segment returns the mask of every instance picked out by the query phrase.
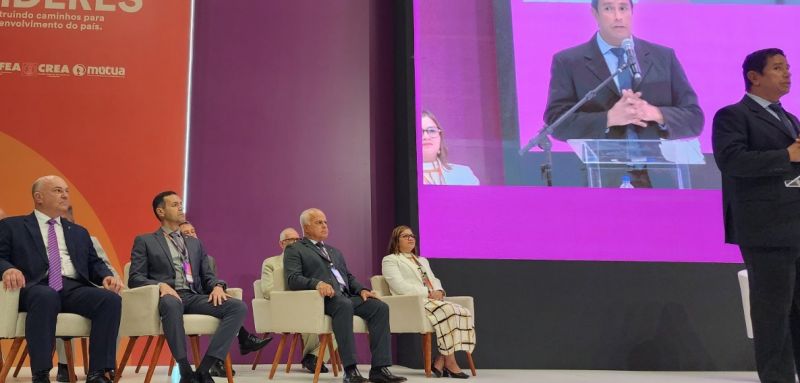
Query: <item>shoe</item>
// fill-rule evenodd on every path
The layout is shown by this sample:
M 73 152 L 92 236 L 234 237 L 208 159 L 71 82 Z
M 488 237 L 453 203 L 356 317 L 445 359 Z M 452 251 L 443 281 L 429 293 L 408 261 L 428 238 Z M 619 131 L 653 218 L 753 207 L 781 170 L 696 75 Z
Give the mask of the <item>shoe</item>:
M 379 368 L 371 368 L 369 376 L 369 381 L 375 383 L 396 383 L 403 382 L 407 380 L 405 377 L 395 376 L 389 371 L 387 367 L 383 367 Z
M 86 383 L 113 383 L 107 379 L 105 375 L 105 371 L 104 370 L 100 370 L 98 371 L 93 371 L 88 374 L 86 381 Z
M 312 373 L 314 373 L 316 368 L 317 358 L 314 354 L 305 354 L 301 362 L 302 366 L 307 370 Z M 320 373 L 325 373 L 330 372 L 323 362 L 320 369 Z
M 448 376 L 452 378 L 463 379 L 468 379 L 470 375 L 468 375 L 462 371 L 457 373 L 451 371 L 446 368 L 448 367 L 444 367 L 444 371 L 443 374 L 444 376 Z
M 265 347 L 272 339 L 271 335 L 264 338 L 259 338 L 256 336 L 251 334 L 242 342 L 240 340 L 239 345 L 240 354 L 245 355 L 251 352 L 257 351 Z
M 106 377 L 110 382 L 114 382 L 115 378 L 115 369 L 106 369 L 105 372 Z
M 198 381 L 197 377 L 195 373 L 191 371 L 186 371 L 188 372 L 181 372 L 180 374 L 180 378 L 179 383 L 198 383 Z
M 343 379 L 343 383 L 365 383 L 370 381 L 363 377 L 360 373 L 358 369 L 354 367 L 348 371 L 345 372 Z
M 436 378 L 441 378 L 443 375 L 443 371 L 439 370 L 435 367 L 432 366 L 431 369 L 431 371 Z
M 208 373 L 210 372 L 195 372 L 196 380 L 197 383 L 215 383 L 213 377 Z
M 49 376 L 49 370 L 43 370 L 32 374 L 32 382 L 35 383 L 50 383 Z
M 227 376 L 224 363 L 222 360 L 218 360 L 217 362 L 213 364 L 211 368 L 209 370 L 209 374 L 213 377 L 227 377 Z M 232 368 L 231 371 L 232 376 L 235 376 L 236 372 Z
M 57 366 L 57 372 L 56 381 L 59 382 L 68 382 L 70 381 L 69 376 L 68 367 L 66 364 L 58 363 Z

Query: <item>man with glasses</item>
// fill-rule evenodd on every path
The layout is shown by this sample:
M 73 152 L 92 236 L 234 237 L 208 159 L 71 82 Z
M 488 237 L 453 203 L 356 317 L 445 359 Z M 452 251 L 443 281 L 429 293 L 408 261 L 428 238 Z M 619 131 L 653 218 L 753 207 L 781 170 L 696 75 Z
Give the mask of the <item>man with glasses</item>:
M 276 269 L 283 269 L 283 262 L 284 258 L 283 251 L 288 246 L 300 240 L 298 232 L 290 227 L 282 230 L 279 236 L 279 245 L 282 251 L 281 254 L 267 258 L 262 265 L 261 284 L 262 292 L 265 298 L 269 299 L 274 286 L 274 281 L 273 274 Z M 317 334 L 303 333 L 301 335 L 304 347 L 303 352 L 304 356 L 301 363 L 304 368 L 313 374 L 319 354 L 319 339 Z M 328 372 L 327 368 L 324 364 L 321 367 L 322 374 Z M 334 342 L 334 350 L 338 346 Z

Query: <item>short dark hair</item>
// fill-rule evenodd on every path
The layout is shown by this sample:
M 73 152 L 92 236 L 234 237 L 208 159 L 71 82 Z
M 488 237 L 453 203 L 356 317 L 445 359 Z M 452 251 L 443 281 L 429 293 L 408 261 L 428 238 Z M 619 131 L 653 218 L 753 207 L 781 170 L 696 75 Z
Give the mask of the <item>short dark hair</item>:
M 742 65 L 743 73 L 746 88 L 747 92 L 751 90 L 752 84 L 748 77 L 748 71 L 754 71 L 763 74 L 763 70 L 765 69 L 768 59 L 776 55 L 786 56 L 780 48 L 768 48 L 753 52 L 747 55 Z
M 157 208 L 163 208 L 165 205 L 165 197 L 172 195 L 177 195 L 177 193 L 173 191 L 163 191 L 155 196 L 152 202 L 152 206 L 153 212 L 157 219 L 161 222 L 161 217 L 158 216 L 157 211 L 156 213 Z
M 598 8 L 599 0 L 591 0 L 591 4 L 593 9 L 598 10 Z M 633 0 L 629 0 L 630 5 L 631 9 L 633 8 L 634 4 L 633 5 Z

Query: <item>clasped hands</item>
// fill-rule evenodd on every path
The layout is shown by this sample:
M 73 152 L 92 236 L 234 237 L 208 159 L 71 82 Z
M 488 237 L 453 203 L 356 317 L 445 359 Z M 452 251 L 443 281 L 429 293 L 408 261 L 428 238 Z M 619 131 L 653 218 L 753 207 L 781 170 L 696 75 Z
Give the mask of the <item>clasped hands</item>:
M 19 269 L 11 268 L 5 271 L 2 276 L 3 286 L 5 290 L 15 290 L 25 287 L 26 282 L 23 274 Z M 123 286 L 123 282 L 117 277 L 111 276 L 106 276 L 102 282 L 102 287 L 115 293 L 119 294 Z
M 631 124 L 643 127 L 647 126 L 649 122 L 654 121 L 661 125 L 664 125 L 664 118 L 659 108 L 649 104 L 647 101 L 641 98 L 641 92 L 634 92 L 629 89 L 622 90 L 622 96 L 612 108 L 607 112 L 607 127 L 616 126 L 623 126 Z
M 332 285 L 322 281 L 317 283 L 316 288 L 320 295 L 324 297 L 332 297 L 336 294 Z M 368 290 L 364 289 L 359 292 L 359 294 L 363 301 L 365 301 L 369 298 L 379 299 L 378 295 L 373 291 Z

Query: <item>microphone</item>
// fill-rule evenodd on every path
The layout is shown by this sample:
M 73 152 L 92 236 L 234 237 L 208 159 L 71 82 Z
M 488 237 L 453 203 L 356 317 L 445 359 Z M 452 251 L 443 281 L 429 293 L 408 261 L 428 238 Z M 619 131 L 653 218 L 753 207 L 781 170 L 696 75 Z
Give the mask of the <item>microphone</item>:
M 630 69 L 632 73 L 634 81 L 640 81 L 642 77 L 641 73 L 641 69 L 635 52 L 633 39 L 629 37 L 623 40 L 621 44 L 627 55 L 630 65 Z

